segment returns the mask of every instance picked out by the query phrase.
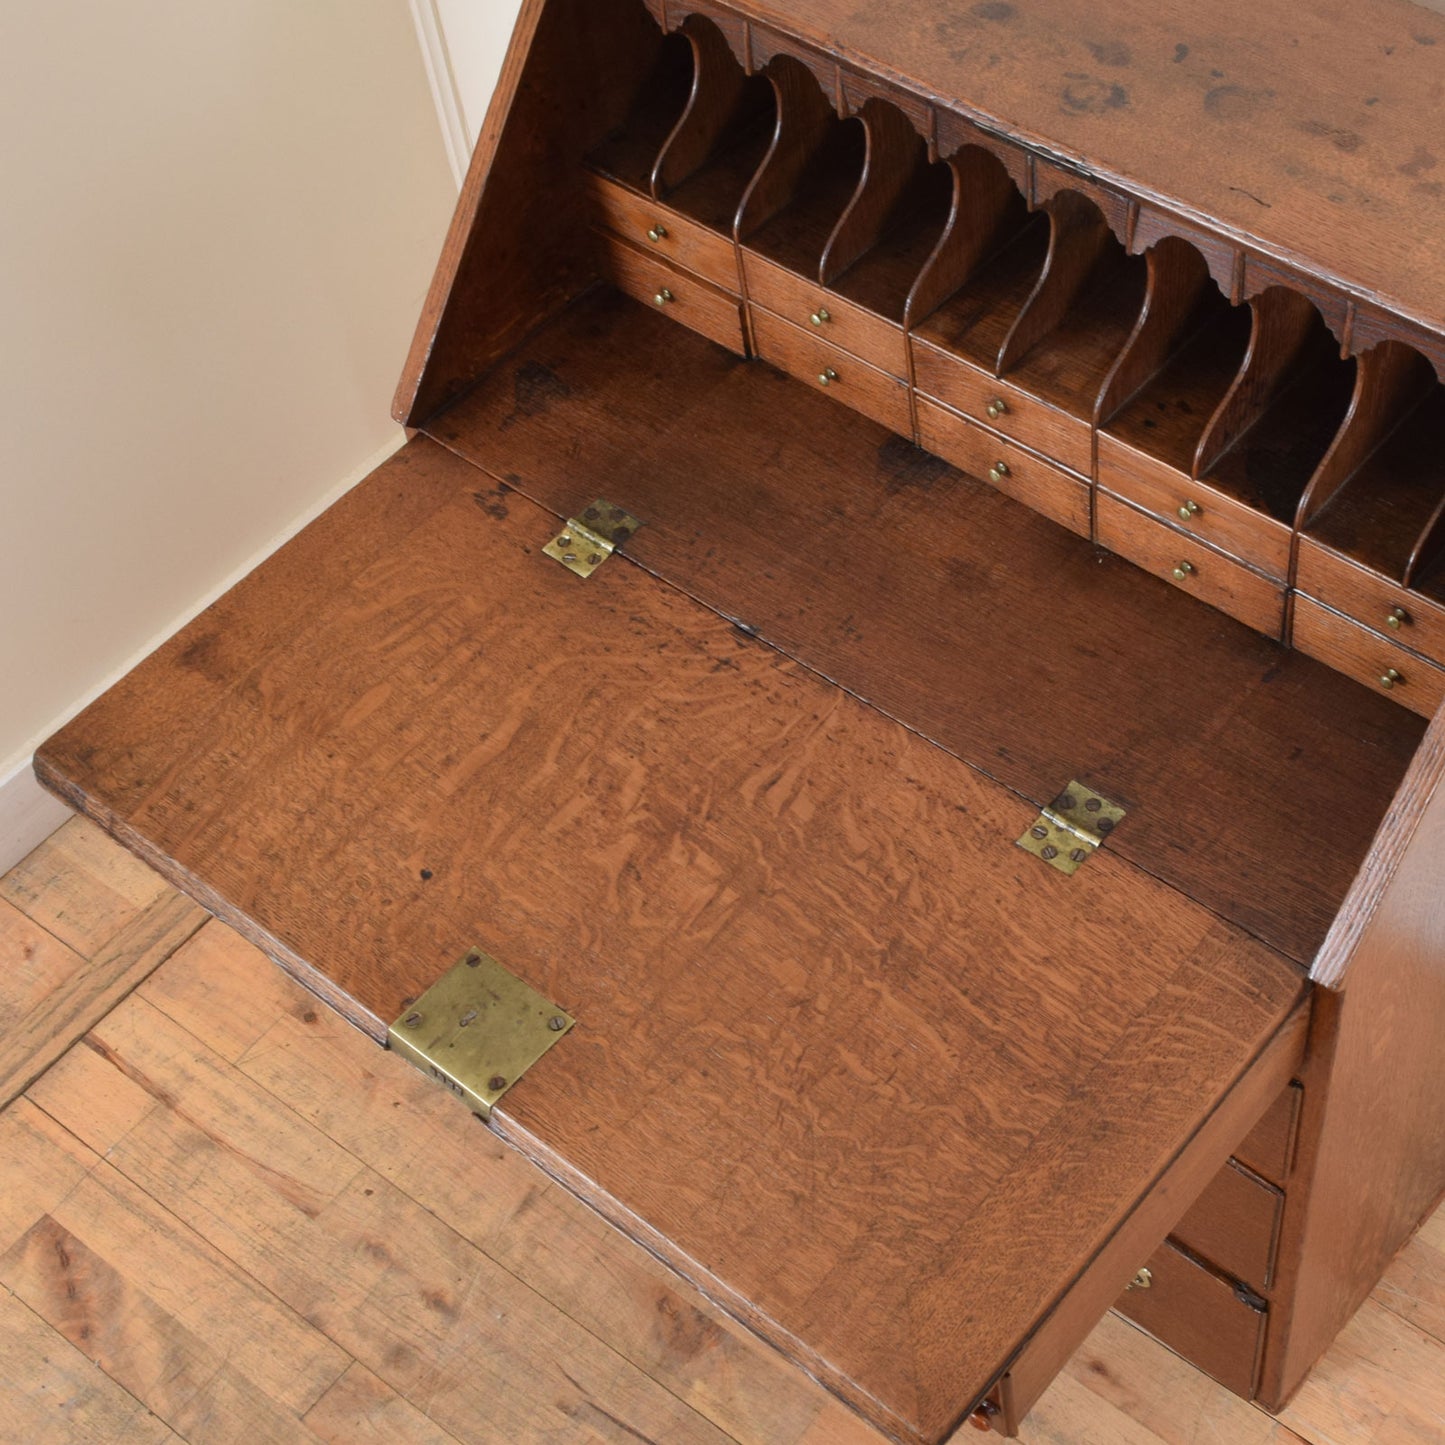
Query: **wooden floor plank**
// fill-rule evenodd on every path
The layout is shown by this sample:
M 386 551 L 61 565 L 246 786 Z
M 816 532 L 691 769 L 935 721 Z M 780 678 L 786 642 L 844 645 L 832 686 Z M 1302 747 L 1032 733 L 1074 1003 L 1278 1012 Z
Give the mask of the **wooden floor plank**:
M 138 859 L 114 847 L 103 831 L 87 819 L 76 817 L 66 823 L 0 880 L 0 895 L 85 958 L 91 958 L 138 914 L 168 891 L 168 884 Z
M 0 1113 L 0 1253 L 8 1248 L 79 1185 L 98 1161 L 95 1154 L 28 1100 L 21 1099 Z
M 22 1445 L 166 1445 L 179 1439 L 168 1427 L 8 1291 L 0 1289 L 0 1439 Z
M 166 1107 L 148 1113 L 109 1150 L 110 1162 L 217 1249 L 448 1430 L 486 1439 L 544 1438 L 548 1429 L 583 1440 L 622 1438 L 629 1429 L 652 1439 L 718 1445 L 728 1437 L 467 1243 L 462 1237 L 232 1068 L 141 998 L 131 998 L 92 1033 L 108 1066 L 154 1094 Z M 47 1096 L 63 1123 L 84 1127 L 86 1099 Z
M 85 959 L 7 901 L 0 900 L 0 1071 L 4 1070 L 6 1060 L 20 1051 L 14 1040 L 36 1008 L 53 992 L 84 967 Z
M 1374 1298 L 1385 1307 L 1396 1312 L 1422 1331 L 1445 1344 L 1445 1205 L 1441 1205 L 1424 1224 L 1391 1264 L 1374 1292 Z
M 141 996 L 222 1049 L 251 1041 L 236 1057 L 242 1071 L 452 1227 L 735 1438 L 770 1445 L 816 1439 L 853 1427 L 857 1420 L 756 1337 L 702 1302 L 667 1270 L 476 1124 L 458 1100 L 327 1012 L 236 934 L 213 923 L 146 982 Z M 451 1154 L 453 1166 L 438 1170 L 432 1161 Z
M 306 1415 L 305 1423 L 315 1436 L 329 1445 L 462 1445 L 458 1438 L 442 1429 L 362 1365 L 353 1363 Z

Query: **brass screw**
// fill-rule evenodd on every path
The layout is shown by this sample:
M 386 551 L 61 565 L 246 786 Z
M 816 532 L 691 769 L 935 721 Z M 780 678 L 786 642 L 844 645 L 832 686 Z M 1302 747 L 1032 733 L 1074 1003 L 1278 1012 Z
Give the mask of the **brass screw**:
M 407 1015 L 403 1022 L 405 1027 L 413 1029 L 419 1027 L 423 1020 L 422 1014 L 418 1012 L 414 1012 Z
M 660 307 L 665 306 L 675 300 L 674 295 L 669 289 L 664 287 L 654 297 L 655 304 Z
M 1152 1286 L 1152 1272 L 1146 1267 L 1142 1267 L 1136 1273 L 1133 1279 L 1126 1288 L 1126 1290 L 1147 1289 Z
M 838 373 L 831 366 L 819 374 L 819 381 L 820 385 L 827 387 L 839 379 Z
M 504 1076 L 498 1075 L 494 1075 L 488 1081 L 488 1089 L 492 1092 L 499 1092 L 507 1087 L 508 1081 Z
M 1380 678 L 1380 683 L 1382 687 L 1388 690 L 1392 689 L 1398 684 L 1403 686 L 1404 680 L 1400 672 L 1393 667 L 1388 669 Z
M 1178 509 L 1178 515 L 1182 521 L 1189 521 L 1195 516 L 1199 514 L 1201 509 L 1197 503 L 1191 500 L 1187 500 Z
M 990 418 L 995 420 L 1008 413 L 1009 408 L 1003 398 L 995 398 L 987 405 L 987 413 Z
M 554 1032 L 561 1032 L 566 1026 L 566 1019 L 560 1016 L 553 1016 L 548 1021 L 548 1029 Z
M 811 324 L 816 327 L 820 327 L 830 322 L 832 319 L 829 311 L 825 308 L 820 307 L 817 311 L 813 313 L 810 317 Z
M 989 471 L 989 479 L 996 484 L 1011 475 L 1009 466 L 1000 459 Z
M 1173 575 L 1176 580 L 1183 581 L 1195 573 L 1195 568 L 1189 561 L 1181 561 L 1173 568 Z
M 658 243 L 667 238 L 668 234 L 666 227 L 659 223 L 651 227 L 647 233 L 648 239 L 654 243 Z
M 1398 630 L 1410 620 L 1406 610 L 1398 606 L 1392 609 L 1386 620 L 1387 625 L 1394 630 Z

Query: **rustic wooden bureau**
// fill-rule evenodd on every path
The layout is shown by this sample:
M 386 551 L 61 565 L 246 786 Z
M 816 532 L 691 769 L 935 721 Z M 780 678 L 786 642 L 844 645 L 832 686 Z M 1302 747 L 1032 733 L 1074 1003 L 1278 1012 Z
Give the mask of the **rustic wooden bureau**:
M 248 935 L 355 1023 L 436 1071 L 513 1143 L 899 1441 L 937 1442 L 967 1423 L 1009 1432 L 1102 1313 L 1115 1304 L 1240 1394 L 1279 1409 L 1445 1186 L 1445 146 L 1445 17 L 1399 0 L 1300 6 L 1139 0 L 528 0 L 396 402 L 406 448 L 40 750 L 40 778 Z

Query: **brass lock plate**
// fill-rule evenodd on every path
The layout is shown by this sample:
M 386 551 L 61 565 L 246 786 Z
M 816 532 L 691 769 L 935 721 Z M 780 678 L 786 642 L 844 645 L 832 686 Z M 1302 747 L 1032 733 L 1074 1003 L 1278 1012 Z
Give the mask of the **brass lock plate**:
M 569 519 L 565 527 L 543 549 L 544 553 L 558 561 L 580 577 L 587 578 L 639 529 L 642 523 L 624 509 L 600 498 L 581 512 L 580 516 Z
M 473 1111 L 486 1120 L 495 1104 L 519 1078 L 574 1027 L 575 1020 L 483 951 L 472 948 L 389 1027 L 388 1046 L 465 1100 Z
M 1038 819 L 1017 841 L 1018 846 L 1039 857 L 1060 872 L 1071 876 L 1099 848 L 1126 814 L 1126 810 L 1075 781 L 1069 784 L 1040 815 Z

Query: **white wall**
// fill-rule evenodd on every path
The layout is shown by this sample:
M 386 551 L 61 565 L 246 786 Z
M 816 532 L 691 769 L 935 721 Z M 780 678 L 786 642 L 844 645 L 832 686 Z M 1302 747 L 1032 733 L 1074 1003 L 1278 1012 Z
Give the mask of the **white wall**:
M 0 35 L 0 788 L 43 736 L 138 655 L 170 632 L 337 486 L 401 439 L 388 407 L 456 193 L 406 0 L 136 0 L 124 5 L 48 0 L 4 6 Z

